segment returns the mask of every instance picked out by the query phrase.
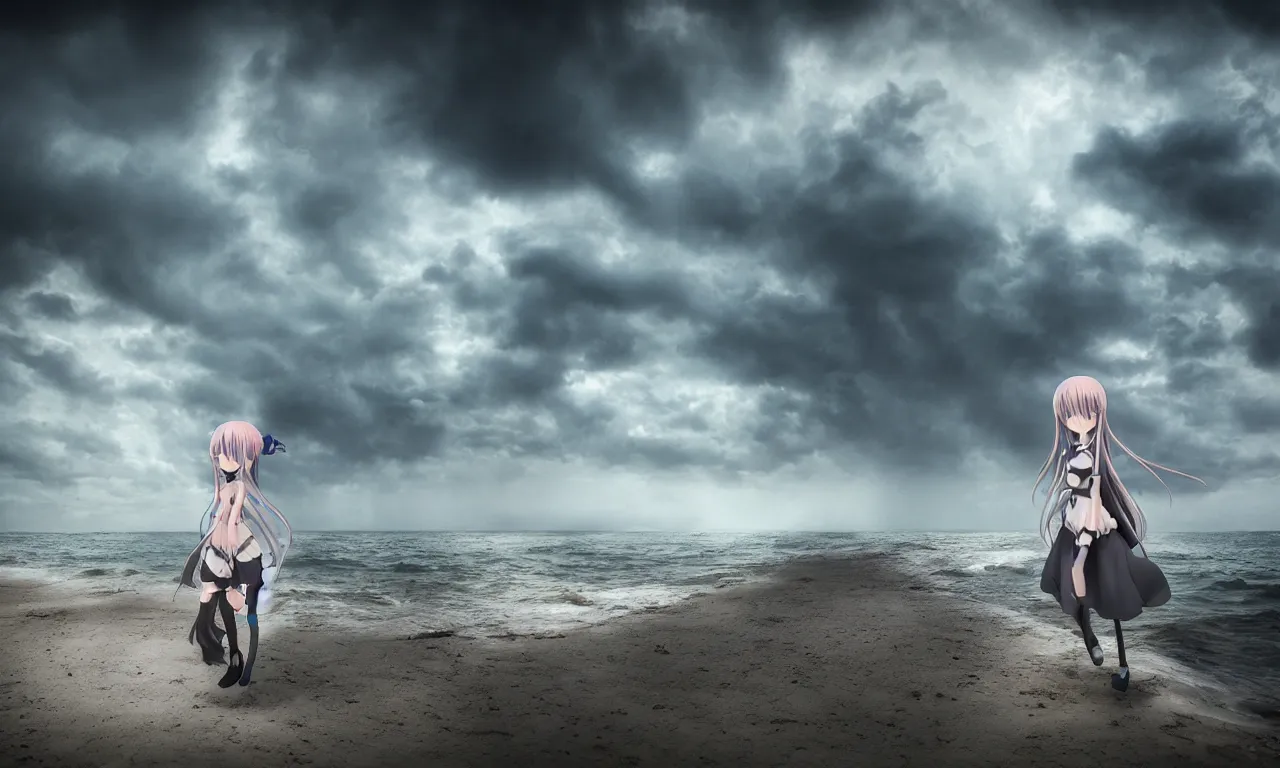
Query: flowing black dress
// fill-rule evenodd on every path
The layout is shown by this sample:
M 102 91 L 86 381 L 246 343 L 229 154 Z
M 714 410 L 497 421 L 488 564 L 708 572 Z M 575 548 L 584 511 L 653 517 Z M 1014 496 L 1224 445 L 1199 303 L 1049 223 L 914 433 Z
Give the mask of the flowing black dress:
M 1133 521 L 1124 513 L 1116 514 L 1121 508 L 1108 483 L 1103 483 L 1100 494 L 1105 509 L 1115 516 L 1119 527 L 1114 531 L 1102 533 L 1091 530 L 1076 530 L 1074 511 L 1077 505 L 1089 505 L 1092 459 L 1088 445 L 1072 444 L 1069 449 L 1065 485 L 1058 493 L 1061 526 L 1042 571 L 1041 589 L 1055 598 L 1065 613 L 1074 617 L 1078 608 L 1071 573 L 1082 535 L 1092 537 L 1084 566 L 1085 592 L 1084 604 L 1102 618 L 1128 621 L 1141 615 L 1143 608 L 1164 605 L 1171 597 L 1168 582 L 1159 567 L 1149 559 L 1136 555 L 1133 550 L 1139 543 L 1134 533 Z

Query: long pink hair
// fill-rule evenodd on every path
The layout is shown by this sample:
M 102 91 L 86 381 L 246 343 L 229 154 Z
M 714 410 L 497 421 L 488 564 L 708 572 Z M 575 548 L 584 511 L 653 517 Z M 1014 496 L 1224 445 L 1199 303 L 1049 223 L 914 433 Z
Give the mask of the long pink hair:
M 1037 478 L 1032 491 L 1033 504 L 1037 490 L 1052 470 L 1052 479 L 1041 519 L 1041 533 L 1047 544 L 1052 542 L 1051 525 L 1060 504 L 1058 489 L 1064 485 L 1066 469 L 1066 448 L 1071 438 L 1065 422 L 1073 416 L 1086 418 L 1096 416 L 1097 422 L 1094 432 L 1095 473 L 1101 477 L 1101 495 L 1104 504 L 1122 526 L 1128 525 L 1133 541 L 1140 546 L 1147 533 L 1146 517 L 1114 470 L 1110 446 L 1113 442 L 1158 480 L 1165 488 L 1172 504 L 1172 492 L 1154 469 L 1158 469 L 1206 484 L 1199 478 L 1143 459 L 1130 450 L 1116 437 L 1109 424 L 1106 391 L 1096 379 L 1086 376 L 1073 376 L 1063 381 L 1056 389 L 1053 398 L 1055 425 L 1053 446 Z
M 214 430 L 209 447 L 214 483 L 212 511 L 218 513 L 222 493 L 226 483 L 218 464 L 218 456 L 223 455 L 241 465 L 238 479 L 244 483 L 246 493 L 240 516 L 233 520 L 232 514 L 218 514 L 209 537 L 210 544 L 232 554 L 239 544 L 235 526 L 242 522 L 246 523 L 261 547 L 269 553 L 278 570 L 292 541 L 292 528 L 282 513 L 268 501 L 258 486 L 258 464 L 264 445 L 263 437 L 256 427 L 245 421 L 231 421 L 222 424 Z

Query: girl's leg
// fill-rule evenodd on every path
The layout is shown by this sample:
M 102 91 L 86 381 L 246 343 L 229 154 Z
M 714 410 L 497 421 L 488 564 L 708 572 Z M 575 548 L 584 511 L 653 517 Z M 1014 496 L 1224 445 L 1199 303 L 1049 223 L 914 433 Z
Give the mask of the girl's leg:
M 1112 676 L 1112 685 L 1116 690 L 1123 691 L 1127 690 L 1129 679 L 1129 670 L 1125 652 L 1122 628 L 1120 620 L 1116 619 L 1114 622 L 1120 671 Z
M 1086 584 L 1084 574 L 1084 567 L 1092 540 L 1089 534 L 1085 533 L 1080 535 L 1077 541 L 1077 553 L 1072 565 L 1071 574 L 1074 594 L 1078 602 L 1086 596 Z
M 1078 552 L 1072 566 L 1072 579 L 1075 596 L 1077 603 L 1076 618 L 1081 630 L 1086 647 L 1095 666 L 1099 666 L 1103 663 L 1104 657 L 1098 640 L 1091 628 L 1090 611 L 1086 604 L 1087 595 L 1085 586 L 1084 567 L 1089 551 L 1089 547 L 1092 542 L 1092 537 L 1087 533 L 1081 535 L 1078 540 Z
M 262 575 L 261 556 L 241 564 L 240 570 L 246 580 L 246 597 L 245 608 L 250 637 L 248 654 L 239 681 L 240 686 L 246 686 L 250 684 L 253 667 L 255 661 L 258 644 L 258 622 L 257 607 L 258 597 L 264 583 Z
M 207 581 L 203 581 L 198 613 L 188 640 L 201 646 L 203 660 L 210 665 L 224 663 L 224 653 L 220 635 L 214 619 L 215 604 L 214 599 L 218 592 L 216 585 Z
M 226 591 L 220 591 L 217 598 L 228 641 L 230 652 L 230 659 L 227 671 L 218 683 L 219 687 L 226 688 L 236 683 L 240 678 L 244 662 L 244 658 L 239 649 L 237 639 L 237 629 L 234 610 L 226 598 Z

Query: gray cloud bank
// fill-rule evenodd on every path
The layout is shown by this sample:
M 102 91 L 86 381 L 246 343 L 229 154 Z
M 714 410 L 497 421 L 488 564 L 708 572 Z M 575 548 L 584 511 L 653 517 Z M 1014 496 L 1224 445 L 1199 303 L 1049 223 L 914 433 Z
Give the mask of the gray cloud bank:
M 228 418 L 247 418 L 291 445 L 277 472 L 278 491 L 305 507 L 325 486 L 376 482 L 383 490 L 469 466 L 580 467 L 574 472 L 627 472 L 660 484 L 697 475 L 728 486 L 777 475 L 801 484 L 816 465 L 889 476 L 972 477 L 977 455 L 997 488 L 1026 486 L 1050 439 L 1049 393 L 1064 376 L 1088 372 L 1110 386 L 1114 424 L 1139 453 L 1229 489 L 1276 477 L 1280 396 L 1280 175 L 1277 171 L 1277 14 L 1253 3 L 842 3 L 758 2 L 360 4 L 62 4 L 13 16 L 0 42 L 0 296 L 0 422 L 11 437 L 0 449 L 0 528 L 32 528 L 25 509 L 77 494 L 89 509 L 116 503 L 118 482 L 143 494 L 199 496 L 207 431 Z M 81 510 L 63 500 L 52 526 L 84 526 Z M 541 527 L 507 507 L 487 517 L 497 525 Z M 1015 528 L 1026 514 L 1021 495 L 993 525 Z M 446 493 L 432 524 L 461 527 Z M 564 524 L 606 524 L 585 511 Z M 133 524 L 172 527 L 141 512 Z M 731 526 L 732 514 L 700 518 Z

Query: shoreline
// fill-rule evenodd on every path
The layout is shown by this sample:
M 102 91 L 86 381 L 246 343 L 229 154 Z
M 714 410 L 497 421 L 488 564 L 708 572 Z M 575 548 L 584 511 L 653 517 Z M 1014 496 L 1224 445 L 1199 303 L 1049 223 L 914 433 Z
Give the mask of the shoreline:
M 545 635 L 417 637 L 271 627 L 266 614 L 254 685 L 217 689 L 221 668 L 204 666 L 186 639 L 194 600 L 157 603 L 148 595 L 84 595 L 72 600 L 32 581 L 0 580 L 0 605 L 6 661 L 0 665 L 0 750 L 25 765 L 412 765 L 701 765 L 908 765 L 917 761 L 943 765 L 1025 764 L 1096 765 L 1100 758 L 1136 765 L 1235 765 L 1280 760 L 1280 732 L 1271 723 L 1246 721 L 1131 654 L 1134 682 L 1126 695 L 1109 689 L 1110 667 L 1093 668 L 1073 635 L 936 588 L 921 578 L 902 573 L 883 555 L 799 559 L 771 570 L 773 576 L 582 627 Z
M 461 615 L 451 606 L 444 606 L 442 620 L 428 624 L 423 622 L 421 612 L 408 615 L 376 615 L 388 606 L 384 596 L 378 594 L 369 618 L 358 617 L 370 604 L 354 601 L 357 610 L 344 616 L 326 610 L 297 612 L 294 607 L 316 601 L 312 590 L 322 591 L 324 598 L 344 597 L 344 590 L 311 583 L 292 569 L 287 584 L 273 595 L 272 605 L 261 620 L 293 628 L 394 637 L 426 631 L 446 630 L 465 635 L 537 635 L 578 630 L 714 593 L 723 589 L 767 581 L 770 574 L 793 558 L 784 557 L 766 561 L 746 561 L 699 573 L 697 580 L 678 580 L 637 587 L 629 591 L 656 594 L 612 596 L 583 596 L 591 589 L 560 587 L 552 594 L 525 596 L 524 600 L 539 603 L 543 611 L 523 616 L 512 610 L 513 603 L 483 605 L 483 597 L 479 614 L 494 621 L 476 621 L 477 615 Z M 176 595 L 177 603 L 195 599 L 196 591 L 181 586 L 169 572 L 145 573 L 131 565 L 118 563 L 106 568 L 63 567 L 57 570 L 0 565 L 0 584 L 13 583 L 45 587 L 70 599 L 127 594 L 168 603 Z M 546 609 L 556 607 L 578 609 L 586 616 Z M 418 607 L 429 612 L 433 607 L 429 603 Z

